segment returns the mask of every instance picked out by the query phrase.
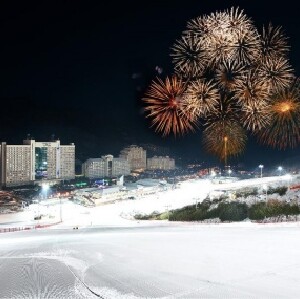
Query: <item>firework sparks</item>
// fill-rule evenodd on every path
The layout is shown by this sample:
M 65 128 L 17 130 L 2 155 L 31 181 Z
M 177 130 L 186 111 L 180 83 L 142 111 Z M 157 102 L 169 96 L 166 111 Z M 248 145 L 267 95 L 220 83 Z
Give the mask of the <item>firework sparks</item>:
M 238 113 L 240 109 L 239 105 L 236 103 L 235 99 L 229 96 L 222 94 L 221 93 L 221 97 L 218 100 L 218 104 L 214 106 L 214 110 L 213 110 L 207 115 L 206 119 L 206 123 L 208 126 L 216 122 L 222 121 L 231 122 L 238 122 L 239 118 L 239 114 Z
M 258 101 L 250 102 L 248 103 L 243 105 L 241 109 L 242 113 L 241 120 L 244 127 L 248 130 L 253 132 L 254 133 L 258 130 L 260 130 L 266 127 L 270 124 L 271 120 L 270 106 L 269 102 L 262 100 Z
M 187 26 L 188 30 L 187 32 L 191 33 L 195 36 L 199 38 L 206 38 L 209 33 L 213 30 L 207 16 L 205 14 L 204 16 L 198 17 L 189 21 L 188 20 Z
M 226 91 L 230 91 L 235 90 L 235 87 L 237 83 L 241 80 L 241 76 L 246 72 L 246 68 L 245 65 L 236 61 L 229 59 L 230 60 L 225 60 L 221 63 L 219 65 L 216 69 L 216 73 L 215 77 L 220 87 Z
M 217 67 L 219 63 L 220 63 L 225 60 L 230 59 L 233 55 L 233 48 L 231 47 L 230 40 L 230 36 L 226 35 L 212 34 L 207 49 L 207 56 L 210 63 L 210 67 L 213 68 Z
M 158 78 L 157 81 L 153 81 L 146 93 L 146 97 L 142 99 L 146 103 L 145 111 L 148 117 L 152 119 L 152 126 L 155 127 L 157 132 L 162 132 L 164 137 L 172 132 L 176 135 L 181 135 L 194 130 L 197 125 L 194 118 L 190 117 L 185 113 L 183 111 L 181 107 L 181 99 L 186 88 L 183 81 L 174 76 L 170 79 L 166 78 L 165 82 Z
M 281 26 L 273 27 L 271 23 L 269 23 L 268 27 L 263 26 L 263 30 L 261 40 L 262 50 L 262 54 L 264 57 L 273 58 L 280 56 L 282 57 L 286 57 L 289 52 L 290 48 L 287 42 L 288 38 L 285 35 L 283 31 Z
M 293 148 L 297 146 L 300 142 L 300 100 L 299 102 L 300 94 L 300 87 L 298 78 L 291 87 L 277 94 L 272 102 L 270 110 L 271 116 L 271 121 L 269 125 L 262 130 L 258 132 L 258 136 L 259 140 L 262 144 L 268 145 L 274 148 L 285 149 L 288 147 Z
M 196 77 L 202 74 L 207 65 L 207 59 L 205 55 L 205 50 L 203 44 L 201 40 L 195 36 L 192 37 L 184 36 L 176 42 L 172 48 L 173 52 L 171 55 L 173 58 L 173 62 L 175 65 L 175 71 L 184 77 Z
M 256 72 L 248 72 L 244 73 L 236 83 L 234 90 L 234 96 L 237 102 L 242 106 L 251 104 L 254 108 L 256 104 L 259 105 L 261 101 L 267 101 L 270 96 L 269 85 L 263 80 L 261 80 Z
M 228 23 L 228 30 L 233 34 L 238 32 L 242 29 L 248 30 L 252 30 L 253 26 L 253 22 L 252 21 L 244 12 L 245 11 L 238 8 L 231 7 L 231 9 L 226 11 L 225 17 Z
M 288 87 L 291 83 L 294 78 L 293 70 L 288 61 L 288 60 L 282 57 L 276 57 L 271 59 L 269 58 L 264 58 L 258 69 L 259 75 L 266 83 L 268 83 L 271 89 L 274 88 L 278 91 Z
M 239 123 L 239 107 L 234 98 L 224 95 L 219 100 L 213 111 L 209 113 L 206 119 L 205 129 L 203 132 L 203 145 L 205 150 L 210 153 L 217 156 L 227 164 L 227 158 L 230 156 L 236 156 L 240 154 L 244 151 L 247 138 L 246 132 Z
M 211 80 L 207 82 L 203 80 L 197 80 L 191 82 L 188 86 L 183 99 L 182 103 L 182 107 L 185 112 L 189 114 L 195 115 L 196 118 L 201 117 L 205 117 L 210 112 L 214 111 L 220 97 L 219 91 L 215 83 Z
M 261 52 L 259 36 L 257 31 L 255 30 L 241 30 L 236 33 L 236 34 L 233 41 L 231 46 L 232 50 L 233 53 L 231 57 L 232 59 L 236 59 L 240 62 L 242 62 L 245 64 L 250 64 L 258 59 L 259 59 Z
M 225 166 L 227 163 L 227 157 L 240 155 L 244 151 L 247 139 L 245 131 L 238 123 L 230 121 L 225 120 L 221 120 L 215 122 L 211 124 L 204 130 L 203 135 L 203 144 L 205 149 L 212 154 L 217 156 L 223 161 L 225 161 Z
M 220 98 L 216 106 L 214 111 L 209 114 L 206 120 L 206 127 L 203 133 L 203 144 L 205 149 L 212 154 L 217 156 L 226 163 L 229 156 L 235 156 L 241 154 L 244 150 L 247 138 L 245 131 L 239 123 L 238 112 L 239 108 L 235 100 L 231 97 L 223 96 L 225 97 Z
M 157 130 L 167 136 L 170 132 L 181 135 L 196 128 L 198 123 L 202 123 L 204 127 L 203 138 L 203 143 L 207 151 L 218 156 L 226 162 L 227 156 L 238 155 L 244 150 L 247 138 L 247 131 L 258 137 L 260 142 L 266 145 L 283 149 L 287 147 L 294 147 L 300 142 L 299 81 L 293 82 L 295 78 L 293 71 L 288 59 L 289 48 L 286 37 L 281 27 L 273 27 L 270 23 L 259 33 L 252 20 L 241 9 L 232 7 L 227 10 L 215 12 L 195 18 L 187 22 L 187 28 L 173 46 L 171 54 L 176 72 L 180 78 L 185 78 L 185 83 L 177 79 L 153 82 L 144 100 L 148 106 L 144 109 L 152 119 L 152 124 Z

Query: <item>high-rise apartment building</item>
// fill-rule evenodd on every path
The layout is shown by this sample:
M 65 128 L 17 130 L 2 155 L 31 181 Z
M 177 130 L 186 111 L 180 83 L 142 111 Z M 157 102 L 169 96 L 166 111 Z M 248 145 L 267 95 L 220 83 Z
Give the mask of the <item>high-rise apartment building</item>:
M 73 142 L 72 144 L 68 145 L 60 145 L 60 174 L 61 178 L 66 179 L 71 179 L 75 177 L 75 146 Z
M 38 183 L 40 180 L 44 182 L 47 181 L 58 182 L 63 179 L 71 179 L 75 178 L 75 146 L 73 143 L 69 145 L 61 145 L 59 140 L 48 142 L 37 142 L 34 140 L 28 139 L 23 141 L 23 145 L 8 145 L 4 142 L 1 143 L 0 152 L 0 180 L 1 186 L 18 186 Z
M 174 159 L 169 157 L 170 156 L 155 156 L 151 158 L 147 158 L 147 169 L 152 170 L 158 169 L 163 170 L 170 170 L 175 169 L 175 161 Z
M 132 146 L 127 147 L 122 150 L 121 151 L 119 157 L 124 159 L 128 161 L 130 166 L 131 170 L 144 169 L 146 169 L 146 150 L 145 150 L 141 147 L 139 147 L 135 145 L 130 145 Z
M 8 145 L 2 141 L 0 151 L 0 167 L 1 171 L 0 176 L 0 181 L 1 187 L 4 186 L 25 185 L 30 184 L 33 178 L 31 171 L 32 166 L 31 151 L 31 147 L 28 145 Z
M 105 171 L 105 161 L 101 158 L 88 158 L 82 165 L 82 172 L 85 177 L 90 178 L 102 178 L 106 176 Z
M 113 155 L 106 155 L 99 158 L 91 158 L 85 161 L 82 166 L 83 173 L 85 177 L 90 178 L 97 178 L 112 177 L 122 175 L 126 175 L 130 174 L 130 167 L 128 161 L 124 159 L 120 158 L 114 158 Z

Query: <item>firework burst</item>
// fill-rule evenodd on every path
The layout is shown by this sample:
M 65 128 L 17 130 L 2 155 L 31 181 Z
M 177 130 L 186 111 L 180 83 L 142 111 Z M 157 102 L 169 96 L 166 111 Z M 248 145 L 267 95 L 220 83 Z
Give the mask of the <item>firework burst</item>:
M 282 90 L 288 87 L 291 83 L 294 78 L 293 71 L 292 67 L 290 65 L 288 60 L 282 57 L 276 57 L 271 59 L 266 57 L 262 61 L 258 68 L 258 72 L 261 80 L 263 80 L 269 85 L 270 89 L 275 89 L 280 92 Z
M 263 144 L 268 145 L 274 148 L 285 149 L 289 147 L 292 148 L 296 147 L 300 142 L 300 100 L 299 102 L 300 94 L 300 82 L 298 78 L 290 87 L 275 95 L 275 98 L 272 102 L 270 109 L 271 116 L 271 120 L 270 124 L 263 129 L 258 132 L 258 137 L 259 141 Z
M 227 157 L 231 156 L 235 156 L 241 154 L 244 150 L 247 139 L 246 132 L 239 123 L 239 119 L 238 114 L 239 108 L 235 100 L 231 97 L 224 96 L 219 99 L 218 104 L 215 108 L 208 116 L 206 120 L 206 127 L 203 133 L 203 144 L 205 149 L 209 152 L 215 155 L 219 156 L 220 159 L 227 163 Z
M 231 91 L 235 89 L 236 84 L 241 80 L 242 76 L 246 71 L 246 68 L 244 64 L 240 63 L 237 62 L 237 60 L 233 60 L 229 59 L 230 60 L 226 60 L 222 61 L 218 66 L 217 65 L 215 78 L 221 88 L 226 91 Z
M 175 65 L 175 71 L 179 74 L 184 77 L 196 77 L 202 74 L 207 65 L 208 61 L 205 53 L 206 51 L 204 47 L 203 43 L 200 38 L 199 38 L 194 35 L 193 37 L 189 36 L 184 36 L 174 44 L 172 48 L 173 52 L 171 55 L 173 58 L 173 62 Z
M 227 164 L 227 158 L 230 156 L 238 156 L 244 151 L 247 139 L 246 133 L 244 129 L 236 122 L 229 121 L 225 120 L 220 120 L 210 124 L 204 131 L 203 134 L 203 144 L 205 149 L 210 153 L 219 157 L 223 161 Z
M 267 101 L 270 96 L 269 85 L 263 80 L 261 80 L 256 72 L 248 72 L 244 73 L 236 83 L 234 90 L 234 96 L 237 102 L 241 105 L 247 105 L 251 104 L 254 107 L 256 103 L 258 106 L 261 101 Z
M 183 111 L 189 115 L 194 115 L 196 118 L 201 117 L 206 117 L 208 113 L 212 113 L 214 111 L 220 97 L 220 94 L 216 84 L 212 80 L 208 81 L 200 80 L 201 79 L 190 82 L 189 84 L 183 98 L 182 105 Z
M 245 147 L 248 132 L 257 136 L 260 142 L 271 147 L 283 149 L 296 146 L 300 141 L 300 127 L 299 80 L 295 80 L 292 68 L 288 59 L 289 48 L 286 37 L 281 27 L 274 27 L 270 24 L 262 28 L 262 35 L 258 31 L 253 22 L 241 9 L 232 7 L 230 9 L 215 12 L 195 18 L 187 22 L 187 27 L 172 48 L 172 56 L 176 74 L 182 79 L 175 77 L 164 82 L 159 79 L 151 84 L 144 100 L 147 105 L 145 109 L 152 121 L 156 131 L 166 135 L 170 134 L 181 135 L 196 128 L 200 122 L 204 126 L 203 137 L 203 144 L 207 151 L 218 156 L 226 163 L 227 156 L 242 154 Z
M 232 52 L 231 59 L 238 60 L 238 62 L 241 62 L 248 65 L 257 60 L 258 60 L 261 54 L 261 47 L 258 32 L 255 30 L 248 30 L 242 29 L 237 32 L 234 37 L 231 46 Z
M 188 21 L 187 25 L 188 31 L 183 32 L 186 33 L 191 33 L 195 36 L 199 38 L 205 38 L 212 32 L 213 28 L 211 28 L 211 25 L 209 21 L 208 22 L 208 18 L 205 14 L 204 16 L 198 17 L 189 21 Z
M 284 57 L 286 57 L 289 52 L 290 48 L 287 42 L 288 38 L 285 35 L 283 31 L 281 26 L 273 27 L 271 23 L 269 23 L 268 27 L 263 26 L 263 30 L 261 38 L 261 43 L 262 55 L 265 57 L 272 58 L 270 59 L 275 58 L 279 56 Z
M 232 34 L 234 34 L 238 32 L 242 29 L 247 30 L 245 31 L 252 30 L 254 28 L 252 20 L 243 12 L 245 11 L 238 8 L 240 7 L 234 8 L 233 6 L 230 10 L 226 10 L 225 17 L 226 21 L 228 25 L 227 28 L 230 32 Z
M 269 125 L 271 121 L 270 103 L 269 102 L 264 100 L 259 100 L 261 101 L 255 101 L 246 103 L 242 105 L 241 110 L 242 114 L 241 119 L 244 129 L 245 128 L 253 133 L 255 133 L 259 130 L 261 130 Z
M 234 50 L 231 46 L 230 40 L 230 36 L 226 35 L 212 34 L 207 47 L 207 51 L 206 54 L 208 58 L 210 68 L 216 68 L 221 61 L 225 61 L 234 55 Z
M 239 114 L 240 108 L 235 99 L 225 94 L 221 94 L 221 96 L 219 97 L 216 105 L 214 105 L 214 109 L 208 113 L 207 117 L 206 118 L 206 123 L 208 126 L 212 124 L 213 123 L 220 121 L 233 122 L 238 122 L 239 118 Z
M 144 109 L 147 114 L 146 118 L 152 118 L 151 127 L 155 127 L 156 132 L 162 132 L 163 136 L 170 134 L 171 130 L 176 135 L 183 135 L 189 131 L 193 131 L 197 126 L 194 118 L 184 112 L 181 107 L 181 102 L 183 94 L 186 88 L 185 84 L 182 80 L 175 76 L 170 79 L 167 77 L 165 81 L 163 81 L 159 78 L 151 84 L 143 99 L 146 105 Z

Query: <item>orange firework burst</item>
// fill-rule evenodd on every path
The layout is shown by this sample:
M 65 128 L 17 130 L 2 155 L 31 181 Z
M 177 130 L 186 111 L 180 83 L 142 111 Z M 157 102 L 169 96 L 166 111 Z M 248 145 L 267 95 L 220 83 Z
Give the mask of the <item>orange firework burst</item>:
M 300 103 L 299 99 L 300 95 L 300 89 L 299 80 L 295 80 L 295 83 L 289 88 L 283 91 L 276 95 L 271 105 L 270 111 L 271 115 L 271 123 L 262 130 L 258 132 L 258 138 L 261 143 L 268 145 L 274 148 L 286 149 L 287 147 L 293 148 L 297 146 L 300 142 Z
M 230 97 L 223 96 L 220 100 L 214 111 L 213 111 L 208 115 L 206 124 L 207 126 L 203 133 L 203 144 L 205 149 L 209 152 L 217 156 L 226 163 L 229 156 L 235 156 L 241 154 L 244 150 L 247 138 L 245 131 L 239 123 L 239 119 L 238 114 L 239 108 L 236 103 L 234 99 Z
M 155 127 L 155 131 L 162 132 L 164 137 L 172 132 L 176 135 L 182 135 L 190 131 L 194 131 L 195 127 L 197 127 L 196 121 L 194 117 L 190 116 L 182 110 L 181 102 L 186 86 L 182 80 L 175 76 L 170 79 L 166 78 L 165 82 L 158 78 L 157 81 L 153 81 L 145 95 L 146 97 L 142 99 L 146 103 L 145 112 L 148 113 L 147 117 L 152 119 L 151 123 L 151 127 Z
M 240 120 L 244 128 L 245 128 L 253 133 L 267 126 L 270 122 L 271 115 L 270 114 L 270 96 L 269 85 L 263 80 L 261 80 L 256 72 L 250 71 L 246 73 L 238 80 L 234 89 L 234 97 L 239 105 L 242 113 L 240 115 Z
M 212 154 L 217 156 L 223 161 L 227 164 L 227 160 L 229 156 L 236 156 L 240 154 L 244 151 L 247 139 L 246 133 L 244 129 L 236 122 L 225 120 L 220 120 L 211 124 L 204 130 L 203 135 L 203 144 L 205 149 Z

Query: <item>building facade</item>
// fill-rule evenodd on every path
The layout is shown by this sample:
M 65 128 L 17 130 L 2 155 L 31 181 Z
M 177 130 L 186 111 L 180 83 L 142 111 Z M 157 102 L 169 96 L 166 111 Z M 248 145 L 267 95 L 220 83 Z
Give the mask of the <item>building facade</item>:
M 147 169 L 152 170 L 157 170 L 155 169 L 164 170 L 170 170 L 175 169 L 175 159 L 171 158 L 168 156 L 155 156 L 151 158 L 147 158 Z
M 128 161 L 131 170 L 136 170 L 140 169 L 142 170 L 146 169 L 146 150 L 145 150 L 141 147 L 139 147 L 135 145 L 130 145 L 132 146 L 127 147 L 122 150 L 121 151 L 119 157 L 124 159 Z
M 113 155 L 106 155 L 99 158 L 91 158 L 85 161 L 82 166 L 83 173 L 85 177 L 90 178 L 96 178 L 113 177 L 121 175 L 126 175 L 130 174 L 130 167 L 128 161 L 124 159 L 120 158 L 114 158 Z
M 4 142 L 1 143 L 0 154 L 0 178 L 1 186 L 6 186 L 6 187 L 27 185 L 37 183 L 40 181 L 47 182 L 53 181 L 57 183 L 61 180 L 75 178 L 75 146 L 73 143 L 69 145 L 61 145 L 59 140 L 48 142 L 37 142 L 34 140 L 28 139 L 23 141 L 23 145 L 8 145 Z

